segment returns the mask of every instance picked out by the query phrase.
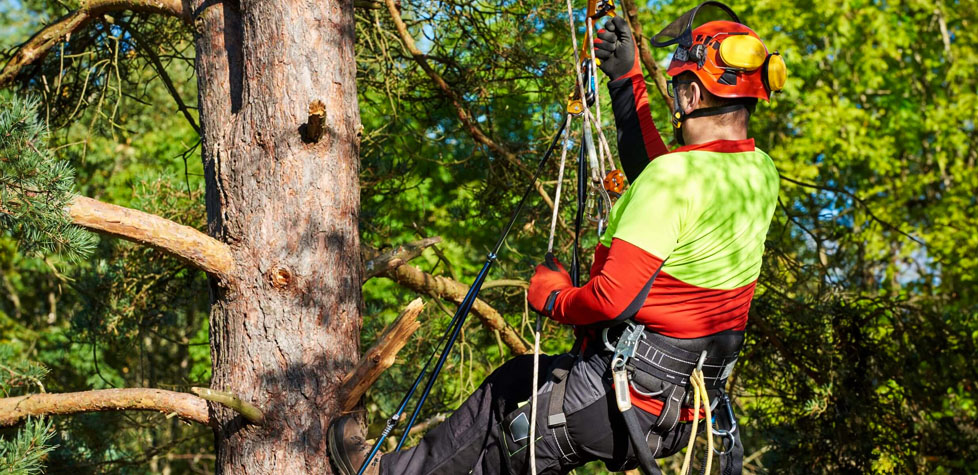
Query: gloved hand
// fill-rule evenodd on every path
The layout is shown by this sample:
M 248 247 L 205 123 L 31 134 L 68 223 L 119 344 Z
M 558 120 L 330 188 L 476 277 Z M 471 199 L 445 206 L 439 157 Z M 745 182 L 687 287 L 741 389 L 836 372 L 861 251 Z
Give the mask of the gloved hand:
M 571 277 L 552 254 L 548 253 L 544 263 L 537 266 L 534 274 L 530 281 L 527 298 L 530 307 L 536 312 L 545 316 L 552 316 L 554 301 L 558 292 L 574 286 Z
M 620 16 L 610 18 L 605 24 L 605 27 L 597 32 L 594 42 L 595 57 L 600 61 L 599 68 L 613 81 L 634 70 L 641 71 L 638 59 L 637 46 L 631 31 L 626 21 Z

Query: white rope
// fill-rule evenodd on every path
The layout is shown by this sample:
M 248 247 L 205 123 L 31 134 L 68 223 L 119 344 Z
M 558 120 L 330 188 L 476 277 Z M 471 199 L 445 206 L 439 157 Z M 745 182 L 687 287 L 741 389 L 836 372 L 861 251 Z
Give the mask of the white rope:
M 530 448 L 529 452 L 531 469 L 531 475 L 536 475 L 535 431 L 538 408 L 537 392 L 539 381 L 540 334 L 534 326 L 534 350 L 532 384 L 531 409 L 529 440 Z M 569 146 L 570 125 L 573 115 L 567 114 L 564 129 L 566 134 L 562 140 L 563 144 L 554 199 L 554 205 L 548 241 L 547 253 L 552 252 L 560 202 L 562 184 L 565 167 L 566 157 Z M 542 318 L 537 315 L 537 319 Z
M 555 238 L 555 233 L 559 207 L 567 153 L 570 146 L 570 129 L 572 118 L 571 114 L 568 114 L 566 119 L 565 130 L 567 130 L 567 134 L 564 138 L 563 145 L 559 167 L 556 187 L 554 201 L 554 205 L 548 239 L 547 252 L 552 252 Z
M 537 417 L 537 412 L 538 408 L 537 401 L 537 389 L 539 381 L 540 334 L 540 332 L 534 329 L 534 349 L 532 398 L 531 407 L 530 430 L 529 435 L 531 475 L 537 475 L 536 462 L 535 439 L 535 425 Z M 537 319 L 542 318 L 538 314 Z

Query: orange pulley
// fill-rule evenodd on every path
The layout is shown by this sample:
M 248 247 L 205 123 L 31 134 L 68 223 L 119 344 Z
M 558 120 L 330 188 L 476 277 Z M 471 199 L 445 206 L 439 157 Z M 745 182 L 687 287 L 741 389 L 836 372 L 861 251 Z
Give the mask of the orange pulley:
M 625 187 L 625 177 L 621 170 L 616 169 L 609 171 L 603 181 L 603 186 L 613 200 L 620 197 Z

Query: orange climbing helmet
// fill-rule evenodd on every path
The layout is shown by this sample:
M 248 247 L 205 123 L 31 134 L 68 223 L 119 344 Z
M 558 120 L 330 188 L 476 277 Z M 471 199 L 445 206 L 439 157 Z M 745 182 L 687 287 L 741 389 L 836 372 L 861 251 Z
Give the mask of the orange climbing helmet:
M 780 91 L 786 82 L 787 72 L 785 62 L 778 52 L 771 53 L 753 30 L 740 23 L 739 18 L 728 6 L 716 1 L 706 1 L 681 16 L 652 38 L 652 45 L 659 47 L 678 45 L 666 74 L 674 77 L 686 71 L 694 73 L 708 91 L 721 98 L 753 98 L 769 100 L 772 93 Z

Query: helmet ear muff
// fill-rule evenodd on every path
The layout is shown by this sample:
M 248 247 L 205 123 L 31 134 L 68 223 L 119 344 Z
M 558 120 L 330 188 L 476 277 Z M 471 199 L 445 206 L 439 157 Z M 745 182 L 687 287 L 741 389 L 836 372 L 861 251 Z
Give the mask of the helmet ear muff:
M 720 40 L 719 49 L 719 57 L 726 66 L 745 71 L 754 71 L 763 66 L 768 55 L 767 50 L 759 38 L 745 34 L 732 34 Z
M 766 89 L 772 93 L 781 91 L 784 87 L 787 77 L 787 68 L 783 58 L 777 51 L 767 56 L 762 67 L 762 81 Z

